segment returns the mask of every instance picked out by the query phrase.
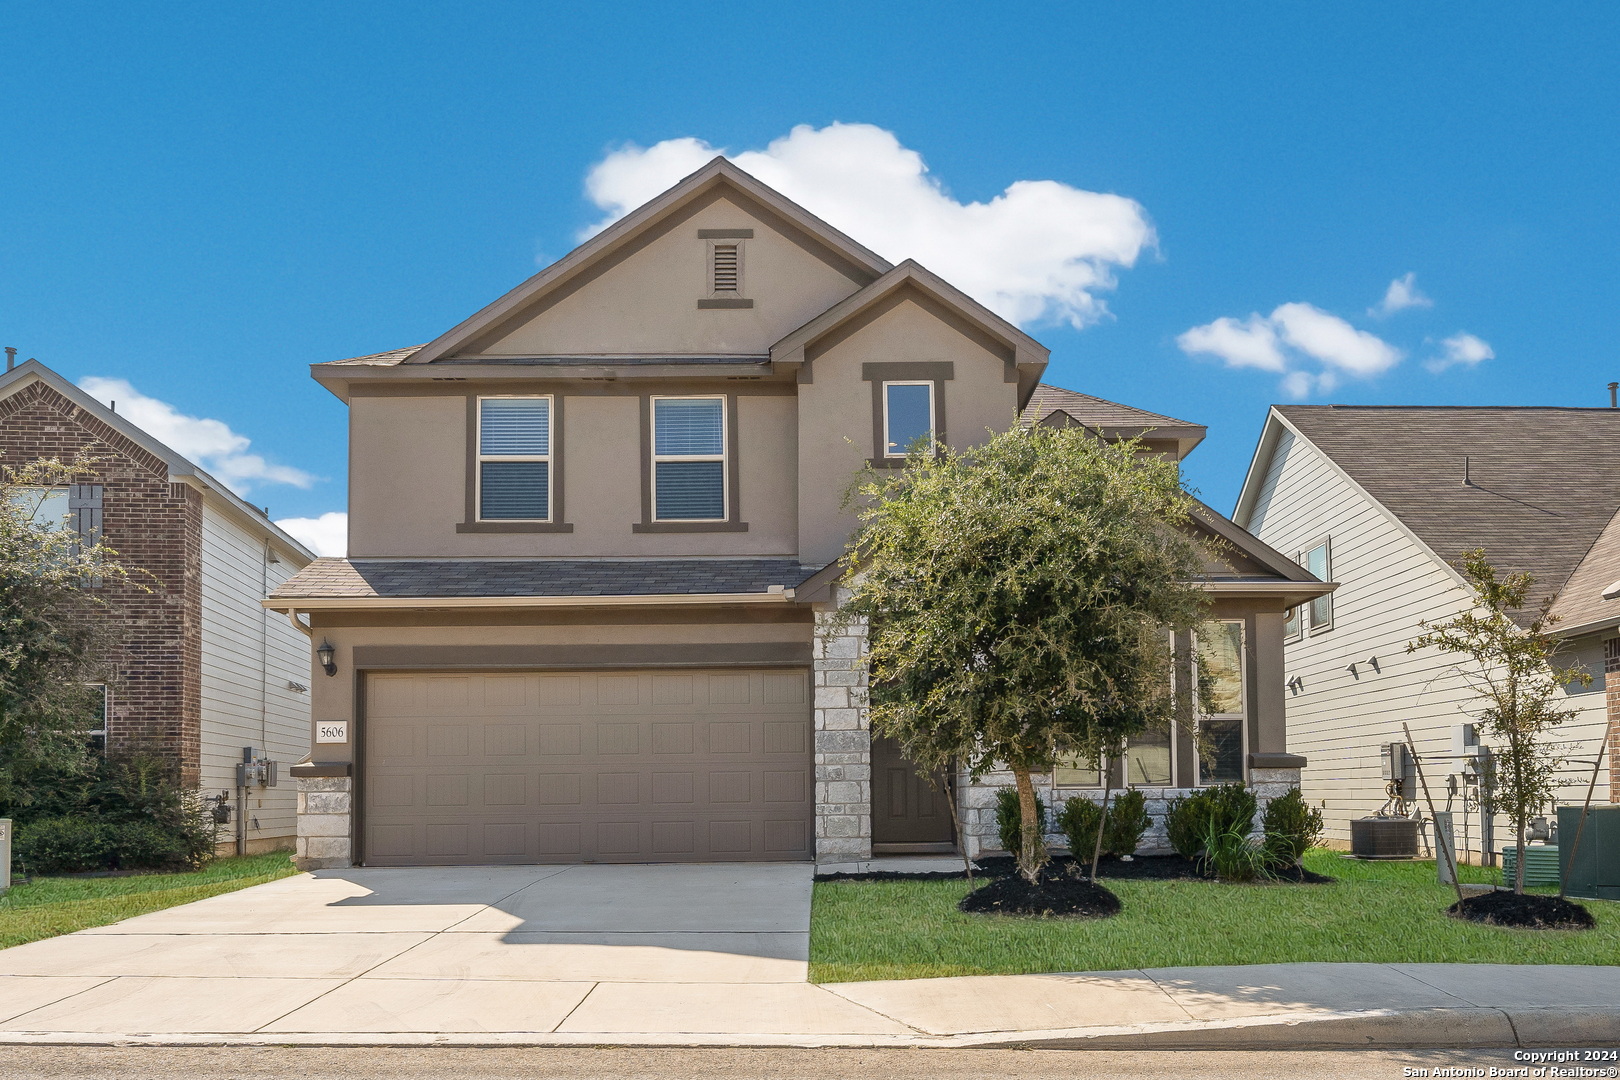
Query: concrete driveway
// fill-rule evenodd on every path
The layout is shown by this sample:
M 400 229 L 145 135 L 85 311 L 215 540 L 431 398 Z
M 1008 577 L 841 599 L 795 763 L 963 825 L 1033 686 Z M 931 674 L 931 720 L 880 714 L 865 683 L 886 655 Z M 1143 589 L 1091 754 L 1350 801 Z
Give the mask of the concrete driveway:
M 362 869 L 301 875 L 107 926 L 0 951 L 0 1027 L 3 1031 L 124 1034 L 379 1032 L 575 1032 L 712 1031 L 719 1002 L 737 1033 L 791 1030 L 888 1033 L 911 1030 L 806 983 L 812 868 L 807 864 L 670 865 Z

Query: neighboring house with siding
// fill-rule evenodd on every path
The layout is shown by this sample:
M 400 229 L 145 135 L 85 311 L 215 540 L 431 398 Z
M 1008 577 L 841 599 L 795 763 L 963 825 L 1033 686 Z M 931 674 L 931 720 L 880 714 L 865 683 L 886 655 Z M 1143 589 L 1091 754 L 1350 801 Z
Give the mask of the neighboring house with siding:
M 949 850 L 954 842 L 946 797 L 961 799 L 975 850 L 994 834 L 988 807 L 997 778 L 938 794 L 867 728 L 863 628 L 836 626 L 841 556 L 855 521 L 843 494 L 861 467 L 899 468 L 912 441 L 928 437 L 961 449 L 1019 421 L 1087 424 L 1106 437 L 1165 429 L 1161 451 L 1181 455 L 1203 435 L 1200 427 L 1040 385 L 1047 348 L 914 262 L 893 265 L 719 158 L 427 345 L 312 366 L 312 375 L 350 408 L 349 557 L 318 560 L 274 591 L 267 604 L 308 623 L 331 668 L 316 677 L 310 761 L 301 765 L 300 865 L 856 859 L 887 851 Z M 1224 643 L 1225 715 L 1207 718 L 1225 739 L 1219 769 L 1285 790 L 1299 763 L 1284 753 L 1281 647 L 1284 610 L 1328 588 L 1211 512 L 1203 528 L 1230 538 L 1207 578 Z M 1133 750 L 1154 793 L 1197 782 L 1190 747 L 1164 732 Z M 1077 769 L 1052 780 L 1077 790 L 1099 778 Z
M 41 493 L 41 513 L 107 545 L 146 587 L 96 585 L 124 639 L 116 659 L 117 680 L 103 690 L 103 716 L 88 719 L 110 752 L 147 750 L 176 761 L 184 783 L 212 796 L 224 792 L 240 811 L 221 831 L 221 849 L 258 851 L 293 847 L 296 792 L 285 770 L 306 753 L 309 716 L 309 642 L 285 618 L 262 607 L 261 598 L 312 560 L 312 553 L 206 472 L 38 361 L 29 360 L 0 376 L 0 463 L 18 464 L 47 457 L 69 461 L 82 454 L 95 459 L 92 474 L 70 488 Z M 248 746 L 282 766 L 278 786 L 237 789 L 236 766 Z
M 1422 623 L 1443 621 L 1472 606 L 1475 595 L 1456 569 L 1463 551 L 1479 547 L 1502 572 L 1528 571 L 1536 578 L 1531 607 L 1554 595 L 1569 659 L 1594 676 L 1590 686 L 1568 686 L 1563 703 L 1579 713 L 1554 736 L 1571 761 L 1561 773 L 1560 802 L 1582 799 L 1610 716 L 1605 683 L 1620 692 L 1620 498 L 1620 470 L 1612 452 L 1620 437 L 1620 409 L 1510 407 L 1369 407 L 1328 405 L 1272 407 L 1233 517 L 1269 545 L 1340 585 L 1337 591 L 1290 613 L 1287 653 L 1289 748 L 1307 757 L 1301 788 L 1310 801 L 1324 803 L 1330 841 L 1347 846 L 1349 820 L 1375 812 L 1386 800 L 1380 746 L 1403 739 L 1401 722 L 1409 724 L 1439 807 L 1467 813 L 1466 850 L 1481 855 L 1481 813 L 1464 796 L 1474 791 L 1467 757 L 1453 754 L 1457 730 L 1477 705 L 1455 672 L 1458 659 L 1431 648 L 1408 654 L 1405 645 L 1422 634 Z M 1612 769 L 1599 779 L 1597 799 L 1608 798 L 1617 778 Z M 1505 819 L 1496 820 L 1495 849 L 1508 839 Z

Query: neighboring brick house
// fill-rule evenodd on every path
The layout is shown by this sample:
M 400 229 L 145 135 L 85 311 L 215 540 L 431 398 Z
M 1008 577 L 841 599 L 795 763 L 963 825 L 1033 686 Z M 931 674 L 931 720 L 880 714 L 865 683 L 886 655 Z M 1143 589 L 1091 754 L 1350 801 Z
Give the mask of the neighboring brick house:
M 314 555 L 218 481 L 42 364 L 32 359 L 0 375 L 0 462 L 15 465 L 38 459 L 72 460 L 82 454 L 95 459 L 93 474 L 45 499 L 42 512 L 114 549 L 121 563 L 138 571 L 141 586 L 96 585 L 122 632 L 114 682 L 104 690 L 101 723 L 107 749 L 158 752 L 178 762 L 183 782 L 210 795 L 224 791 L 239 812 L 222 832 L 221 848 L 259 851 L 293 846 L 295 792 L 284 771 L 304 753 L 309 713 L 307 640 L 294 628 L 259 605 L 266 592 L 309 563 Z M 238 790 L 235 767 L 248 745 L 281 764 L 281 784 Z
M 1048 349 L 913 261 L 893 265 L 720 158 L 427 345 L 312 366 L 313 377 L 350 407 L 349 557 L 319 560 L 275 591 L 266 603 L 308 623 L 331 664 L 315 681 L 311 761 L 294 768 L 303 788 L 299 851 L 302 866 L 605 861 L 841 860 L 954 846 L 949 808 L 890 744 L 870 737 L 865 706 L 864 628 L 836 625 L 841 556 L 855 521 L 842 496 L 859 468 L 903 466 L 906 446 L 929 436 L 960 449 L 1019 422 L 1086 425 L 1107 439 L 1145 433 L 1150 451 L 1182 456 L 1203 437 L 1202 427 L 1040 384 Z M 1283 727 L 1281 648 L 1284 610 L 1330 588 L 1208 510 L 1198 528 L 1223 540 L 1202 583 L 1212 596 L 1224 715 L 1202 718 L 1219 741 L 1219 760 L 1201 768 L 1187 739 L 1160 731 L 1132 746 L 1128 777 L 1155 797 L 1211 779 L 1248 779 L 1274 794 L 1298 776 Z M 991 778 L 953 784 L 974 851 L 993 843 Z M 1070 768 L 1046 779 L 1053 794 L 1095 789 L 1099 776 Z
M 1560 705 L 1577 714 L 1550 736 L 1567 760 L 1558 777 L 1560 802 L 1583 801 L 1605 731 L 1620 737 L 1620 467 L 1610 455 L 1620 436 L 1620 408 L 1289 405 L 1272 407 L 1233 517 L 1263 540 L 1340 584 L 1337 593 L 1293 612 L 1286 647 L 1290 744 L 1309 759 L 1301 789 L 1313 803 L 1324 803 L 1328 841 L 1348 847 L 1350 820 L 1373 813 L 1389 798 L 1381 747 L 1404 740 L 1409 725 L 1438 808 L 1456 814 L 1458 849 L 1475 858 L 1492 859 L 1511 839 L 1506 817 L 1482 817 L 1480 752 L 1461 729 L 1483 704 L 1455 673 L 1459 659 L 1433 648 L 1406 650 L 1427 624 L 1444 621 L 1473 608 L 1477 596 L 1457 569 L 1464 551 L 1479 547 L 1502 573 L 1529 572 L 1536 579 L 1526 618 L 1549 596 L 1569 662 L 1584 668 L 1593 681 L 1565 687 Z M 1597 800 L 1620 794 L 1620 771 L 1611 752 L 1609 770 L 1597 779 Z M 1421 804 L 1416 777 L 1407 777 L 1405 796 Z

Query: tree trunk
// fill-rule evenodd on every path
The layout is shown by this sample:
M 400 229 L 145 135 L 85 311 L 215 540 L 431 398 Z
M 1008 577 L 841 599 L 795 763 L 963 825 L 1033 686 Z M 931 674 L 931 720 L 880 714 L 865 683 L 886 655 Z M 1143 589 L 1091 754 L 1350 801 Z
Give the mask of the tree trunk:
M 1514 886 L 1513 890 L 1516 895 L 1523 895 L 1525 886 L 1526 830 L 1525 814 L 1516 815 L 1516 861 Z
M 1111 792 L 1111 761 L 1105 755 L 1102 760 L 1105 781 L 1101 811 L 1090 868 L 1090 879 L 1095 882 L 1104 834 L 1107 822 Z
M 1013 770 L 1021 810 L 1020 849 L 1017 855 L 1019 872 L 1032 884 L 1036 884 L 1041 866 L 1044 862 L 1042 837 L 1037 812 L 1036 796 L 1028 769 L 1016 765 Z

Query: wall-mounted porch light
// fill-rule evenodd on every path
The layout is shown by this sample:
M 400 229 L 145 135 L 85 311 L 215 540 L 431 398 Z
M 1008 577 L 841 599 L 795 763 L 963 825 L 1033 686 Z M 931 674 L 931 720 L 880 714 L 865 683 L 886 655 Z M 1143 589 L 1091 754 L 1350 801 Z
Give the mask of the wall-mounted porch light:
M 327 676 L 335 676 L 337 669 L 334 659 L 335 648 L 327 639 L 323 638 L 321 645 L 317 648 L 316 653 L 318 659 Z

